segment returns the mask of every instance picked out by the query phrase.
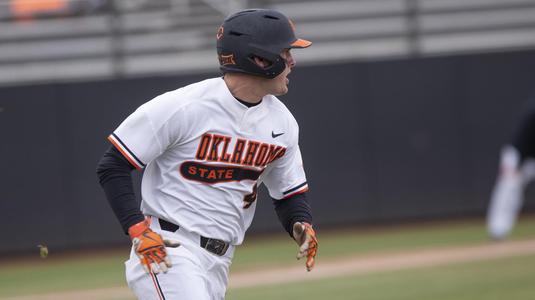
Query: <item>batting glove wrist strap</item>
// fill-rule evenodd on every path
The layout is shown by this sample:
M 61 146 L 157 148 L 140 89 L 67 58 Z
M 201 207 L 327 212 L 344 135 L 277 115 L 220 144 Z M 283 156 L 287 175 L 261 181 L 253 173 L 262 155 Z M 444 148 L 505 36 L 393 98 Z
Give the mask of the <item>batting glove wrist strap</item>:
M 313 269 L 315 262 L 315 257 L 317 252 L 318 246 L 318 242 L 316 237 L 316 233 L 310 224 L 305 222 L 296 222 L 293 226 L 293 236 L 295 240 L 299 246 L 299 250 L 297 256 L 297 260 L 307 256 L 306 267 L 307 271 L 311 271 Z
M 133 225 L 128 229 L 128 233 L 131 239 L 133 239 L 143 234 L 145 231 L 150 230 L 149 226 L 150 226 L 149 222 L 147 220 L 143 220 L 143 221 Z

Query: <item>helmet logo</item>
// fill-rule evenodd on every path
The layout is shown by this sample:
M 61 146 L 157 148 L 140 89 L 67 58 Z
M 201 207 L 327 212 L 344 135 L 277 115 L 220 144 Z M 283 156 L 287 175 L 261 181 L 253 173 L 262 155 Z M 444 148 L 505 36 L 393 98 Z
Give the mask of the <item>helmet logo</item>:
M 224 66 L 225 65 L 235 65 L 236 63 L 234 59 L 234 54 L 231 54 L 227 55 L 219 55 L 219 59 L 220 65 Z
M 223 26 L 220 26 L 218 29 L 216 36 L 217 40 L 220 40 L 223 36 L 224 30 Z

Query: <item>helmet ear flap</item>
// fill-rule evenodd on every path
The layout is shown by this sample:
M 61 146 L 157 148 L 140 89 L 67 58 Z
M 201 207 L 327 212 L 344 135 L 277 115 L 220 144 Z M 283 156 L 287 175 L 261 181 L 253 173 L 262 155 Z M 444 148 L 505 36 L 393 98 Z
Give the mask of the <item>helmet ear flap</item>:
M 255 64 L 259 67 L 265 70 L 269 68 L 273 65 L 273 63 L 272 61 L 261 57 L 256 55 L 251 55 L 247 57 L 251 62 Z
M 257 57 L 270 63 L 263 67 L 259 66 L 252 58 L 252 62 L 257 70 L 257 75 L 272 79 L 281 73 L 286 67 L 286 63 L 284 59 L 280 55 L 277 50 L 277 54 L 273 49 L 265 49 L 259 45 L 251 45 L 249 57 Z

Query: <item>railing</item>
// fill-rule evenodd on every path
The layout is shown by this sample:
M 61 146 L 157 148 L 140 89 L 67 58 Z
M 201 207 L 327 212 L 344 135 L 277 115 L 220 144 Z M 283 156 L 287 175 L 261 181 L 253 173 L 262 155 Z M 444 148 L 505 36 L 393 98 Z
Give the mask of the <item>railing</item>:
M 298 34 L 313 41 L 314 45 L 305 51 L 295 51 L 298 63 L 311 64 L 353 60 L 370 60 L 511 50 L 535 48 L 535 0 L 325 0 L 300 1 L 274 0 L 253 1 L 138 0 L 92 1 L 92 5 L 82 5 L 84 0 L 68 0 L 77 9 L 54 16 L 46 13 L 39 18 L 24 17 L 15 19 L 10 13 L 8 3 L 4 0 L 0 5 L 0 86 L 32 82 L 64 81 L 124 77 L 156 74 L 213 71 L 218 69 L 215 51 L 215 32 L 225 15 L 242 7 L 270 7 L 278 9 L 291 16 L 297 25 Z

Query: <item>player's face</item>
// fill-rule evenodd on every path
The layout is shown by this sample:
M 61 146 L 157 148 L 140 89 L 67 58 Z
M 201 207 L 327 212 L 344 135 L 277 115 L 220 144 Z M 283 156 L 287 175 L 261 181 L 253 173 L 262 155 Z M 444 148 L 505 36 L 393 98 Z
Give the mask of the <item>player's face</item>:
M 282 73 L 276 77 L 272 79 L 263 79 L 261 84 L 266 94 L 270 94 L 276 96 L 284 95 L 288 92 L 288 88 L 289 80 L 287 77 L 290 73 L 292 68 L 294 67 L 296 62 L 291 54 L 290 49 L 285 49 L 280 55 L 286 62 L 286 66 Z
M 284 71 L 275 78 L 271 80 L 272 87 L 271 94 L 277 96 L 283 95 L 288 92 L 288 88 L 289 80 L 287 77 L 290 73 L 292 68 L 294 67 L 296 63 L 289 49 L 285 49 L 281 54 L 281 56 L 286 62 L 286 66 Z

